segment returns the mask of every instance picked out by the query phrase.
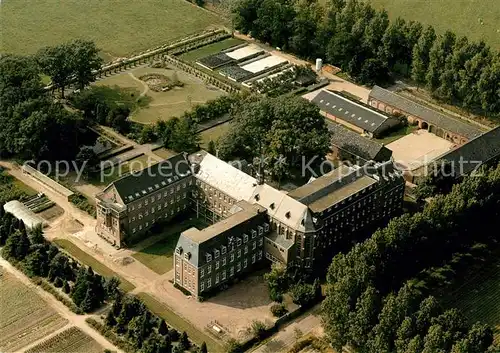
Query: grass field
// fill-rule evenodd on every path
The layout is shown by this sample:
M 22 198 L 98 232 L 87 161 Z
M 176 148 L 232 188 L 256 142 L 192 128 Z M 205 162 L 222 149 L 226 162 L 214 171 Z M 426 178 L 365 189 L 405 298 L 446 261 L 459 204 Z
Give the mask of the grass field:
M 390 18 L 394 18 L 401 17 L 407 20 L 415 20 L 427 25 L 432 25 L 439 32 L 450 30 L 461 36 L 466 36 L 473 40 L 484 40 L 493 47 L 499 49 L 500 47 L 500 4 L 495 0 L 442 0 L 438 1 L 416 0 L 366 0 L 378 8 L 384 8 L 388 11 Z
M 177 153 L 173 151 L 162 147 L 153 151 L 153 153 L 164 159 L 170 158 L 171 157 L 177 154 Z
M 207 148 L 208 144 L 211 140 L 215 142 L 222 136 L 229 131 L 230 126 L 230 122 L 227 122 L 222 124 L 206 130 L 200 133 L 201 140 L 201 144 L 203 148 Z
M 31 289 L 26 286 L 18 280 L 12 275 L 0 268 L 0 352 L 15 352 L 26 346 L 63 327 L 67 324 L 67 320 L 58 315 L 48 304 Z
M 202 332 L 185 320 L 177 315 L 166 306 L 147 293 L 140 293 L 137 295 L 153 313 L 163 318 L 167 323 L 167 324 L 172 326 L 180 332 L 185 331 L 194 342 L 199 345 L 204 341 L 207 345 L 209 352 L 217 353 L 221 353 L 225 351 L 223 346 L 208 335 Z
M 177 69 L 147 68 L 143 67 L 106 78 L 97 82 L 98 85 L 118 86 L 124 88 L 134 88 L 139 90 L 141 94 L 149 97 L 149 103 L 148 107 L 135 110 L 130 119 L 140 123 L 153 123 L 159 120 L 167 120 L 176 116 L 180 116 L 186 111 L 190 110 L 194 105 L 205 102 L 220 96 L 224 94 L 224 92 L 208 86 L 202 81 Z M 175 77 L 185 85 L 182 87 L 177 87 L 165 92 L 155 92 L 149 89 L 147 85 L 138 78 L 144 75 L 154 73 L 164 75 L 170 78 Z
M 81 263 L 91 267 L 96 272 L 100 274 L 105 277 L 112 277 L 114 276 L 120 279 L 120 288 L 127 292 L 132 291 L 135 287 L 134 285 L 125 279 L 120 276 L 96 259 L 82 250 L 77 246 L 68 240 L 64 239 L 55 239 L 54 242 L 60 247 L 66 251 L 77 260 Z
M 385 145 L 386 145 L 399 139 L 404 136 L 408 135 L 414 131 L 418 129 L 418 126 L 405 126 L 400 129 L 394 131 L 390 133 L 386 136 L 382 138 L 378 139 L 376 139 L 376 141 Z
M 172 261 L 172 256 L 175 246 L 176 245 L 181 232 L 193 226 L 200 228 L 206 227 L 206 223 L 197 219 L 187 220 L 177 224 L 170 226 L 159 236 L 160 240 L 149 246 L 134 254 L 133 257 L 154 271 L 159 274 L 163 274 L 171 270 L 173 266 Z
M 237 38 L 230 38 L 208 45 L 204 46 L 200 48 L 183 53 L 180 57 L 184 60 L 194 62 L 199 59 L 206 56 L 217 53 L 221 51 L 240 44 L 244 43 L 244 41 Z
M 24 353 L 61 353 L 65 352 L 78 353 L 101 353 L 104 349 L 100 344 L 76 327 L 72 327 L 31 348 Z
M 491 266 L 491 270 L 485 272 L 477 276 L 468 282 L 447 298 L 445 298 L 446 305 L 450 307 L 455 307 L 459 309 L 464 313 L 471 323 L 479 321 L 488 324 L 493 328 L 496 342 L 500 344 L 500 261 L 495 265 Z
M 47 45 L 54 45 L 77 38 L 94 40 L 101 49 L 105 60 L 118 57 L 122 57 L 182 38 L 210 27 L 228 24 L 223 19 L 183 0 L 87 0 L 83 3 L 79 0 L 5 0 L 1 2 L 2 36 L 0 52 L 8 52 L 22 54 L 30 54 Z

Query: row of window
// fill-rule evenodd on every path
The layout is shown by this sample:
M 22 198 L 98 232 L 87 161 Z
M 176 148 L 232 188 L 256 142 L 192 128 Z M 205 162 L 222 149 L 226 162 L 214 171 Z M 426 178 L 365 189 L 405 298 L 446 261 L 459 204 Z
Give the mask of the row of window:
M 212 278 L 210 277 L 205 280 L 200 280 L 200 292 L 201 292 L 212 287 Z M 216 273 L 215 278 L 215 286 L 221 281 L 225 281 L 227 277 L 227 273 L 226 269 Z M 243 267 L 241 262 L 236 263 L 236 273 L 240 272 L 242 269 L 246 269 L 248 265 L 247 259 L 243 259 Z M 251 263 L 254 264 L 258 260 L 260 261 L 262 258 L 262 251 L 259 251 L 258 255 L 253 254 Z M 235 266 L 230 266 L 228 277 L 230 278 L 234 275 L 235 271 Z
M 243 238 L 237 237 L 235 243 L 234 241 L 229 243 L 228 246 L 222 245 L 220 250 L 215 248 L 213 251 L 213 256 L 216 260 L 221 254 L 223 255 L 227 253 L 229 246 L 229 251 L 235 250 L 235 246 L 238 247 L 245 243 L 249 242 L 249 238 L 248 234 L 243 234 Z M 258 232 L 254 230 L 250 231 L 252 239 L 256 238 L 258 233 L 259 237 L 260 236 L 269 231 L 269 224 L 265 223 L 263 227 L 258 225 Z M 205 254 L 207 263 L 212 261 L 212 254 L 208 252 Z M 259 246 L 262 246 L 262 239 L 259 239 Z M 254 240 L 253 245 L 253 249 L 255 249 L 256 244 Z
M 184 204 L 181 208 L 181 206 L 178 206 L 176 211 L 173 209 L 170 210 L 170 216 L 172 216 L 177 213 L 181 212 L 181 210 L 185 210 L 187 207 L 188 206 Z M 135 227 L 132 229 L 132 233 L 136 233 L 137 231 L 141 231 L 143 228 L 143 224 L 141 224 L 137 226 L 139 227 Z M 164 218 L 168 218 L 169 216 L 168 212 L 163 213 L 165 214 L 159 216 L 156 220 L 156 221 L 160 221 L 163 215 Z M 149 227 L 149 221 L 147 222 L 145 222 L 144 227 L 145 228 Z M 151 225 L 156 222 L 155 221 L 154 219 L 152 220 L 151 221 Z
M 137 217 L 139 220 L 145 217 L 149 216 L 150 213 L 153 214 L 157 211 L 159 211 L 162 209 L 162 205 L 160 204 L 156 206 L 154 206 L 150 209 L 145 210 L 144 213 L 139 213 Z M 172 198 L 170 201 L 170 205 L 174 205 L 177 202 L 181 202 L 181 196 L 179 195 L 178 194 L 177 198 Z M 131 223 L 136 221 L 136 216 L 131 216 L 133 217 L 129 217 L 129 223 Z M 168 201 L 164 203 L 163 208 L 167 208 L 169 204 Z M 186 192 L 182 195 L 182 199 L 185 199 L 187 196 Z
M 229 257 L 229 262 L 231 263 L 235 261 L 235 258 L 239 259 L 242 255 L 242 251 L 243 250 L 239 249 L 235 253 L 231 253 Z M 219 261 L 215 261 L 214 266 L 215 270 L 219 270 L 220 266 L 226 266 L 228 257 L 224 257 Z M 204 277 L 205 273 L 205 269 L 207 274 L 210 274 L 212 270 L 212 264 L 209 264 L 206 268 L 201 268 L 200 271 L 200 277 Z M 245 245 L 243 252 L 246 255 L 249 251 L 249 247 Z M 256 250 L 256 244 L 255 240 L 252 244 L 252 250 Z M 261 246 L 263 245 L 263 240 L 259 239 L 258 243 L 260 247 Z
M 192 180 L 189 180 L 189 182 L 184 182 L 181 184 L 176 185 L 178 186 L 171 187 L 167 189 L 163 192 L 163 197 L 167 197 L 169 195 L 173 195 L 175 191 L 180 192 L 181 188 L 185 189 L 188 185 L 192 185 Z M 154 195 L 145 199 L 144 202 L 144 207 L 151 203 L 161 200 L 162 196 L 162 192 L 159 192 L 156 196 Z M 138 205 L 137 203 L 137 209 L 141 209 L 143 207 L 143 203 L 141 201 Z M 132 204 L 130 207 L 130 210 L 133 211 L 136 209 L 136 205 Z M 184 198 L 186 194 L 187 193 L 184 193 Z

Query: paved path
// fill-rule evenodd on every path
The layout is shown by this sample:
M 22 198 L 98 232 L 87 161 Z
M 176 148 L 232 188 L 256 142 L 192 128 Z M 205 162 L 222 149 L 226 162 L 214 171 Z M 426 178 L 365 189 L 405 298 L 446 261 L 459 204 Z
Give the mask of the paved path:
M 50 337 L 72 326 L 76 326 L 86 334 L 95 340 L 106 349 L 117 351 L 122 353 L 124 352 L 113 345 L 85 322 L 85 319 L 92 315 L 78 315 L 72 312 L 52 295 L 30 281 L 28 277 L 14 267 L 7 261 L 0 257 L 0 266 L 4 269 L 12 274 L 19 280 L 28 287 L 32 289 L 56 311 L 60 315 L 67 320 L 68 320 L 69 324 L 49 336 L 47 336 L 29 346 L 33 346 Z

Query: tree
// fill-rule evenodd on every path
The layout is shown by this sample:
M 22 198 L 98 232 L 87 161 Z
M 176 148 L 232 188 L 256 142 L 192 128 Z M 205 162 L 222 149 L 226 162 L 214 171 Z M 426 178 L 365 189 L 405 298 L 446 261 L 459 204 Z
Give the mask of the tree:
M 8 108 L 16 105 L 24 101 L 36 98 L 43 94 L 43 88 L 40 76 L 40 71 L 34 58 L 29 56 L 20 56 L 7 54 L 0 57 L 0 100 L 2 103 L 0 106 L 0 112 Z
M 105 296 L 106 298 L 112 300 L 116 300 L 119 298 L 117 297 L 121 295 L 119 288 L 120 283 L 120 279 L 114 276 L 104 281 L 105 282 L 104 286 Z
M 82 89 L 89 84 L 94 81 L 95 77 L 93 70 L 99 70 L 103 61 L 99 54 L 99 50 L 93 41 L 89 41 L 78 39 L 69 43 L 70 56 L 69 60 L 71 65 L 72 73 L 75 77 L 75 81 L 79 89 Z
M 285 267 L 277 263 L 274 263 L 271 268 L 271 271 L 265 274 L 264 278 L 267 283 L 270 298 L 274 301 L 281 302 L 283 294 L 285 293 L 288 288 L 288 283 L 286 271 Z
M 67 44 L 63 44 L 53 47 L 47 47 L 40 49 L 36 56 L 38 62 L 43 73 L 51 78 L 52 83 L 61 90 L 61 96 L 64 100 L 65 94 L 65 90 L 71 80 L 71 76 L 75 73 L 72 66 L 72 52 L 71 47 Z
M 191 344 L 188 338 L 187 332 L 183 331 L 180 337 L 179 343 L 179 347 L 180 347 L 182 351 L 188 350 L 191 346 Z
M 203 341 L 200 347 L 200 348 L 199 352 L 202 353 L 208 353 L 207 346 L 205 342 L 206 341 Z
M 48 273 L 48 256 L 45 247 L 38 247 L 32 251 L 26 258 L 25 265 L 25 269 L 29 276 L 40 276 L 45 277 Z
M 436 40 L 436 36 L 434 28 L 432 26 L 428 26 L 423 32 L 418 41 L 413 48 L 412 57 L 411 78 L 419 84 L 425 84 L 426 80 L 426 74 L 428 70 L 430 59 L 430 52 L 434 42 Z
M 82 146 L 75 159 L 77 164 L 82 168 L 84 173 L 88 175 L 91 171 L 91 169 L 95 167 L 99 164 L 100 160 L 97 155 L 94 151 L 92 146 Z
M 377 324 L 377 315 L 380 310 L 380 300 L 379 293 L 370 285 L 358 299 L 355 307 L 355 311 L 351 311 L 347 322 L 349 334 L 349 338 L 354 347 L 364 347 L 371 329 Z
M 441 82 L 441 76 L 443 69 L 445 66 L 446 59 L 452 52 L 456 37 L 453 33 L 449 32 L 445 32 L 445 34 L 439 37 L 435 40 L 429 53 L 429 63 L 428 70 L 426 76 L 427 88 L 433 93 L 439 86 Z
M 160 319 L 160 322 L 158 328 L 158 333 L 164 336 L 168 334 L 168 328 L 166 324 L 164 319 Z
M 114 327 L 117 323 L 114 312 L 113 310 L 109 310 L 107 314 L 106 313 L 105 324 L 109 327 Z
M 68 281 L 65 280 L 63 286 L 63 291 L 64 293 L 69 294 L 71 290 Z

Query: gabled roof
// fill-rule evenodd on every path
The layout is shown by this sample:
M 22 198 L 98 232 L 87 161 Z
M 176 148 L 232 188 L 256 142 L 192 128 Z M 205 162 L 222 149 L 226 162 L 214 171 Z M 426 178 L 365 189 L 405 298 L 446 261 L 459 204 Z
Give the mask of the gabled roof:
M 188 162 L 183 154 L 178 154 L 142 170 L 129 174 L 115 181 L 107 187 L 113 186 L 121 199 L 126 204 L 143 197 L 149 194 L 191 175 L 191 170 Z
M 337 117 L 366 131 L 373 133 L 383 126 L 389 118 L 389 117 L 382 114 L 330 91 L 325 90 L 321 90 L 311 101 L 318 106 L 320 110 Z
M 197 178 L 214 187 L 222 191 L 236 200 L 247 200 L 251 198 L 257 185 L 257 180 L 249 175 L 205 151 L 199 151 L 201 152 L 190 155 L 189 160 L 199 165 L 199 169 L 195 173 Z
M 378 86 L 374 86 L 369 95 L 369 97 L 394 107 L 413 116 L 422 118 L 427 122 L 441 128 L 468 138 L 470 139 L 478 136 L 482 133 L 481 130 L 458 119 L 446 115 L 415 102 L 396 93 L 385 89 Z
M 475 138 L 467 143 L 452 150 L 446 153 L 439 158 L 453 163 L 457 176 L 470 173 L 479 166 L 497 158 L 500 158 L 500 127 L 497 127 Z
M 327 123 L 327 126 L 331 133 L 331 144 L 347 152 L 357 156 L 367 161 L 369 160 L 382 161 L 389 160 L 393 153 L 386 147 L 384 145 L 365 137 L 346 128 L 339 124 L 329 121 L 325 119 Z

